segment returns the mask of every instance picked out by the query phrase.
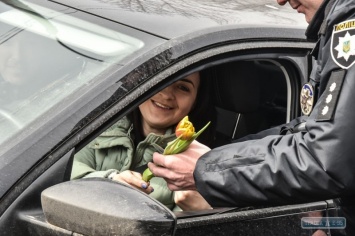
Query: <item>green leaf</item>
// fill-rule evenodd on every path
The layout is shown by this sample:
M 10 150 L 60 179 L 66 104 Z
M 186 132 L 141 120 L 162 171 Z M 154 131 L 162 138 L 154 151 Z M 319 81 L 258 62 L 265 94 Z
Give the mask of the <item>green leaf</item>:
M 209 121 L 202 129 L 195 134 L 193 136 L 193 140 L 197 138 L 209 125 L 210 123 Z

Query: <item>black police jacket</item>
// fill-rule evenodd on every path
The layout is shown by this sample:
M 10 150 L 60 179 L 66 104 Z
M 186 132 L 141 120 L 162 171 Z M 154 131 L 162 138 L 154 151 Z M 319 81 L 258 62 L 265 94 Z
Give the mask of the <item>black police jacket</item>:
M 316 201 L 341 197 L 352 199 L 355 194 L 355 52 L 355 0 L 342 0 L 330 1 L 326 0 L 307 29 L 309 38 L 318 34 L 320 28 L 319 40 L 315 49 L 317 62 L 312 74 L 313 82 L 319 82 L 319 98 L 307 120 L 304 131 L 296 133 L 281 135 L 269 135 L 263 138 L 234 143 L 214 149 L 204 155 L 198 160 L 194 173 L 195 182 L 198 190 L 212 206 L 236 206 L 277 205 Z M 348 204 L 352 205 L 353 200 L 349 200 Z

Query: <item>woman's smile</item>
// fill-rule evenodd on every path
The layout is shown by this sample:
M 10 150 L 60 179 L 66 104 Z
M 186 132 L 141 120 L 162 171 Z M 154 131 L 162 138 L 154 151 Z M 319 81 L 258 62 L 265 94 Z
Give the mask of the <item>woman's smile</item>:
M 169 110 L 173 109 L 173 108 L 158 102 L 154 100 L 151 100 L 154 106 L 158 108 L 161 108 L 165 110 Z

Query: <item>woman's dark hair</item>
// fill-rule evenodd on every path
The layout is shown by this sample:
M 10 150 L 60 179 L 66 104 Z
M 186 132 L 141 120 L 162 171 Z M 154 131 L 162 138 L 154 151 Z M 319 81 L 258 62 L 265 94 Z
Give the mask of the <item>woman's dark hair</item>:
M 207 69 L 200 72 L 200 83 L 195 103 L 193 108 L 188 115 L 190 120 L 193 124 L 196 132 L 205 126 L 210 120 L 210 126 L 196 139 L 207 146 L 212 147 L 214 142 L 215 136 L 216 117 L 216 113 L 212 98 L 213 98 L 212 81 L 210 74 Z M 133 123 L 135 137 L 134 142 L 137 144 L 144 139 L 143 131 L 141 125 L 141 114 L 138 106 L 134 111 L 129 114 L 128 117 Z M 138 129 L 135 127 L 139 127 Z
M 216 122 L 216 112 L 215 107 L 213 101 L 213 93 L 212 78 L 208 68 L 204 70 L 200 71 L 200 84 L 199 88 L 194 107 L 189 114 L 189 119 L 194 125 L 196 132 L 205 126 L 210 120 L 210 126 L 196 139 L 207 146 L 212 147 L 214 143 L 215 136 Z
M 133 132 L 134 136 L 133 140 L 136 147 L 139 143 L 140 142 L 144 140 L 145 138 L 143 134 L 143 129 L 141 121 L 142 119 L 141 113 L 139 109 L 139 107 L 136 107 L 129 115 L 128 113 L 128 118 L 130 119 L 133 124 Z

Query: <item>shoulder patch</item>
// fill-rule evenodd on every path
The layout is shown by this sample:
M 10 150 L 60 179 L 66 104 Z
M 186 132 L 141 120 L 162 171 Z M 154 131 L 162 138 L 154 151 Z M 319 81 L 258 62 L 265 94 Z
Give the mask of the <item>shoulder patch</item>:
M 333 119 L 335 110 L 337 105 L 337 103 L 346 73 L 346 70 L 342 69 L 343 70 L 332 71 L 331 75 L 327 84 L 326 90 L 323 92 L 321 104 L 320 104 L 316 119 L 316 121 L 329 121 Z
M 308 84 L 304 84 L 301 90 L 300 99 L 301 110 L 304 116 L 305 115 L 309 115 L 311 112 L 313 108 L 314 100 L 314 90 L 312 85 L 307 83 Z
M 351 67 L 355 62 L 355 19 L 351 19 L 353 20 L 348 20 L 335 25 L 332 33 L 331 44 L 331 55 L 334 62 L 343 69 L 347 69 Z

